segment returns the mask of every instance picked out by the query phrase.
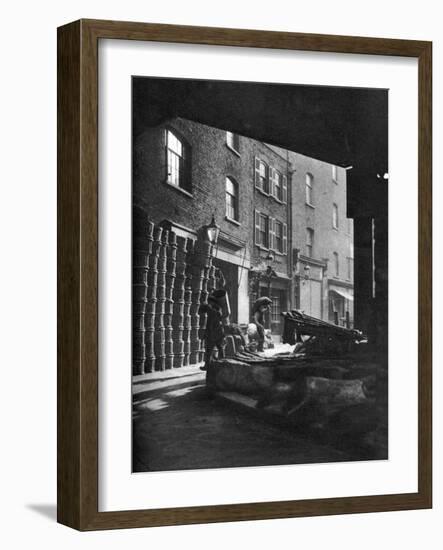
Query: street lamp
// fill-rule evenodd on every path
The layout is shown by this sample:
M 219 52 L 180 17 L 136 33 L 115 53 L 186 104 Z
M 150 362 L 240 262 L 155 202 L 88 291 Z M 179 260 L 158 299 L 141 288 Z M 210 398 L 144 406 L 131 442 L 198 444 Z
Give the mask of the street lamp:
M 210 243 L 214 245 L 217 243 L 218 237 L 220 232 L 220 228 L 216 223 L 214 215 L 213 214 L 212 219 L 210 224 L 206 226 L 207 234 Z
M 272 264 L 275 258 L 273 252 L 269 250 L 267 255 L 265 259 L 268 264 L 265 271 L 264 271 L 263 275 L 267 282 L 268 296 L 270 299 L 271 289 L 271 282 L 273 277 L 277 277 L 276 273 L 272 267 L 271 263 Z

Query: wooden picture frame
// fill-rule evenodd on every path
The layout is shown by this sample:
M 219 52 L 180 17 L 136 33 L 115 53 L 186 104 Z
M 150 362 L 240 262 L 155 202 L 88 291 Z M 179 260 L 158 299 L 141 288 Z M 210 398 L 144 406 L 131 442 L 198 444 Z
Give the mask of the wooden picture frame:
M 432 88 L 432 46 L 431 42 L 248 30 L 89 20 L 80 20 L 58 28 L 58 522 L 80 530 L 91 530 L 310 516 L 428 508 L 432 506 L 431 330 L 432 266 L 431 252 Z M 419 114 L 418 127 L 419 147 L 419 271 L 418 486 L 416 493 L 222 505 L 110 512 L 98 512 L 98 215 L 98 39 L 135 40 L 245 47 L 410 57 L 418 58 Z

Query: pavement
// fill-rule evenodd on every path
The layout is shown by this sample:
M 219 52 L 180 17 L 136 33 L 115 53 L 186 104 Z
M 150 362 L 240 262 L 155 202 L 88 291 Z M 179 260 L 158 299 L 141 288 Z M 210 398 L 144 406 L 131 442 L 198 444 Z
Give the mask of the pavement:
M 286 464 L 333 462 L 351 459 L 344 452 L 305 438 L 285 427 L 266 422 L 263 418 L 252 415 L 241 407 L 226 400 L 215 398 L 207 392 L 205 384 L 205 373 L 196 366 L 133 377 L 133 472 L 232 467 L 281 465 Z

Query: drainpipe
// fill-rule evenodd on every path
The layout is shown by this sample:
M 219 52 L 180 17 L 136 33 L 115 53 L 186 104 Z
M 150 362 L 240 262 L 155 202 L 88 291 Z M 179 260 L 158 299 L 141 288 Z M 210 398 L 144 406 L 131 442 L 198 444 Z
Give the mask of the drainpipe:
M 292 196 L 292 179 L 296 171 L 295 169 L 291 170 L 290 168 L 291 164 L 289 158 L 289 151 L 286 149 L 287 171 L 287 209 L 288 231 L 288 254 L 287 258 L 288 264 L 288 273 L 290 277 L 289 290 L 290 294 L 288 302 L 289 308 L 291 310 L 297 307 L 296 302 L 294 305 L 294 299 L 296 290 L 296 286 L 293 265 L 294 267 L 293 246 L 293 219 Z

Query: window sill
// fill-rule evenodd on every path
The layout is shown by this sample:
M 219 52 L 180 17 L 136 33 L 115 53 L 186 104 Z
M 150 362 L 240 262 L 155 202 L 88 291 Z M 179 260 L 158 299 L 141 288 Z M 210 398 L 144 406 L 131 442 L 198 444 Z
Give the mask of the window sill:
M 268 193 L 264 191 L 260 187 L 256 186 L 256 189 L 263 195 L 267 197 L 268 197 L 272 196 Z
M 229 217 L 229 216 L 226 215 L 225 218 L 227 221 L 237 226 L 241 226 L 241 223 L 239 221 Z
M 308 202 L 305 202 L 306 206 L 311 207 L 309 208 L 315 209 L 316 207 L 312 204 Z
M 193 194 L 186 190 L 169 182 L 170 181 L 165 181 L 164 183 L 173 189 L 184 194 L 185 195 L 190 198 L 193 198 Z
M 277 255 L 282 256 L 287 256 L 287 253 L 281 252 L 274 249 L 269 248 L 259 244 L 255 244 L 256 247 L 265 252 L 271 252 Z
M 225 143 L 225 146 L 233 153 L 240 158 L 241 156 L 240 152 L 231 146 L 227 143 Z
M 288 204 L 284 202 L 280 199 L 274 196 L 271 197 L 278 203 L 282 205 L 284 204 Z
M 284 201 L 279 199 L 270 193 L 263 191 L 260 187 L 256 186 L 256 189 L 263 195 L 274 200 L 276 202 L 282 205 L 286 205 L 287 204 L 287 200 L 285 203 Z

